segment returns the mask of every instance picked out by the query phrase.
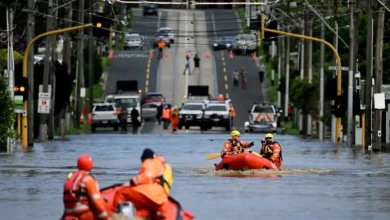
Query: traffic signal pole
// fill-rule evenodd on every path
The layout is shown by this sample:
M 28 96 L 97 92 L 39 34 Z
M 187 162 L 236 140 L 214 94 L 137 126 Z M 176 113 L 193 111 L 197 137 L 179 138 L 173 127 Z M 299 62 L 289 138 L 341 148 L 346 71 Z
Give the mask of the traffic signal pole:
M 269 32 L 287 36 L 289 36 L 297 38 L 304 39 L 317 42 L 324 44 L 330 48 L 336 57 L 338 69 L 337 72 L 337 95 L 340 96 L 341 94 L 342 85 L 341 64 L 341 60 L 339 55 L 336 49 L 333 45 L 326 41 L 322 39 L 292 33 L 276 30 L 265 28 L 264 24 L 266 19 L 265 15 L 262 15 L 261 24 L 261 29 L 262 27 L 261 33 L 262 33 L 261 37 L 264 38 L 264 32 Z M 341 133 L 340 135 L 341 127 L 341 118 L 336 118 L 336 138 L 335 142 L 337 143 L 341 143 Z
M 48 36 L 59 34 L 61 33 L 73 31 L 90 27 L 94 26 L 91 24 L 85 24 L 87 25 L 82 25 L 78 26 L 51 31 L 41 34 L 32 39 L 27 46 L 24 53 L 23 58 L 23 77 L 27 78 L 27 65 L 29 52 L 31 48 L 38 39 Z M 28 146 L 28 132 L 27 125 L 28 127 L 27 116 L 27 108 L 28 104 L 27 101 L 24 101 L 23 106 L 23 112 L 24 110 L 22 121 L 22 147 L 27 148 Z M 34 94 L 29 93 L 29 96 L 32 96 Z

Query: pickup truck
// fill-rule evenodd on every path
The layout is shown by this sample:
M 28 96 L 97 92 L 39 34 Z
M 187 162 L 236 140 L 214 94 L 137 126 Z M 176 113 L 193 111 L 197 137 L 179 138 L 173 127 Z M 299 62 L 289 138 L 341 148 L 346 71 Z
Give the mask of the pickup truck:
M 91 127 L 91 132 L 95 132 L 97 127 L 105 127 L 103 128 L 109 127 L 113 127 L 115 131 L 118 130 L 119 124 L 120 126 L 119 121 L 115 106 L 111 103 L 97 103 L 96 105 L 95 103 L 91 114 L 91 122 L 92 120 Z

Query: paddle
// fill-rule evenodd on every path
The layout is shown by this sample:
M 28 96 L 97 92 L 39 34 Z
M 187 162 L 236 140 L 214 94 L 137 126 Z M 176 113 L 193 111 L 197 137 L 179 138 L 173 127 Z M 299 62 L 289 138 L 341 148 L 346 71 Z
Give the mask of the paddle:
M 214 153 L 206 155 L 206 159 L 208 160 L 212 160 L 220 157 L 221 155 L 221 153 Z M 245 153 L 251 153 L 257 156 L 263 157 L 259 154 L 259 153 L 251 151 L 245 151 Z

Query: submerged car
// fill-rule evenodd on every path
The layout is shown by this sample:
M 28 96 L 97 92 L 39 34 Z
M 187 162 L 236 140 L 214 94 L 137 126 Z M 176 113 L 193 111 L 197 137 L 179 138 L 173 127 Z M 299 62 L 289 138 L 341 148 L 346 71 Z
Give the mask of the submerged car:
M 235 37 L 231 36 L 225 36 L 218 38 L 213 44 L 213 49 L 216 50 L 224 49 L 228 49 L 232 48 L 235 44 L 236 42 Z

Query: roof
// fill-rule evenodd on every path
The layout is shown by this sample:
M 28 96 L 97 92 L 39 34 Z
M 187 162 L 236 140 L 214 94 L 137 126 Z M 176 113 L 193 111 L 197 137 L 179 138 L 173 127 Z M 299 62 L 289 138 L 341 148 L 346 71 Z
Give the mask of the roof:
M 163 27 L 159 28 L 159 30 L 172 30 L 172 28 L 170 27 Z
M 162 95 L 162 93 L 158 92 L 147 92 L 146 95 Z
M 113 103 L 93 103 L 94 107 L 95 105 L 98 106 L 102 106 L 109 105 L 113 105 Z

